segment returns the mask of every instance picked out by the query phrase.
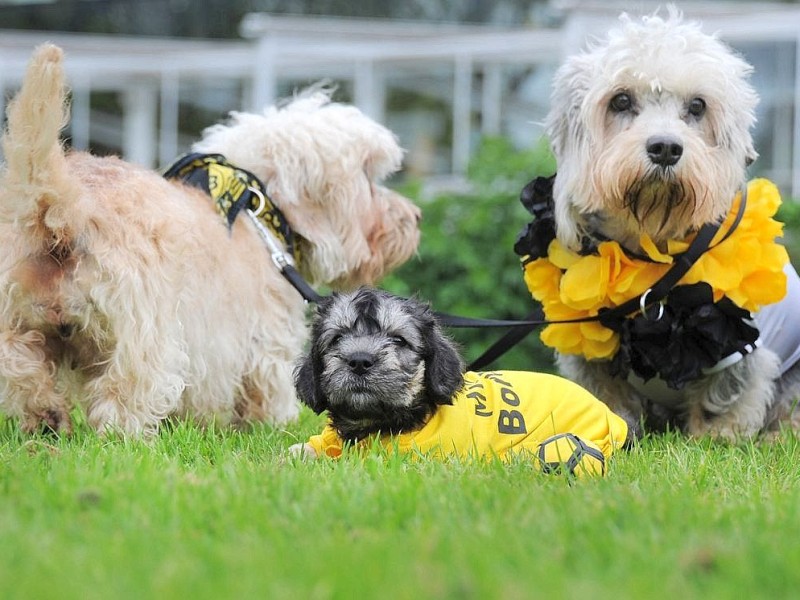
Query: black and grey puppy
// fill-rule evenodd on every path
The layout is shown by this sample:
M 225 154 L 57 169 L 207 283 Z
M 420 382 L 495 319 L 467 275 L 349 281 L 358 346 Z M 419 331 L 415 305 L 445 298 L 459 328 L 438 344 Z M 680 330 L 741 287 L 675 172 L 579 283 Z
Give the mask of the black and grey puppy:
M 319 305 L 312 329 L 310 350 L 295 370 L 295 384 L 300 399 L 318 414 L 327 410 L 331 425 L 345 441 L 355 442 L 378 432 L 394 434 L 419 428 L 430 418 L 439 405 L 452 404 L 454 395 L 463 385 L 463 362 L 453 342 L 446 337 L 428 306 L 415 300 L 395 296 L 379 290 L 363 288 L 354 292 L 334 294 Z

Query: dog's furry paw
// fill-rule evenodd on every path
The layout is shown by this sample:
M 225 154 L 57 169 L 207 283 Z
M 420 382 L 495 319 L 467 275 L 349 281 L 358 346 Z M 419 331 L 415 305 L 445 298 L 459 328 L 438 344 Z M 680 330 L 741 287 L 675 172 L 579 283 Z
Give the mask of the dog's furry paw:
M 291 446 L 288 451 L 290 456 L 294 458 L 305 459 L 315 459 L 319 457 L 311 445 L 307 443 L 299 443 Z
M 69 415 L 66 411 L 59 409 L 44 409 L 29 414 L 24 418 L 21 427 L 24 432 L 28 434 L 40 433 L 63 434 L 70 434 L 72 431 L 72 424 Z
M 689 436 L 695 438 L 701 438 L 708 437 L 721 442 L 738 443 L 754 438 L 759 434 L 760 428 L 755 425 L 739 422 L 729 414 L 709 418 L 690 415 L 686 425 L 686 430 Z

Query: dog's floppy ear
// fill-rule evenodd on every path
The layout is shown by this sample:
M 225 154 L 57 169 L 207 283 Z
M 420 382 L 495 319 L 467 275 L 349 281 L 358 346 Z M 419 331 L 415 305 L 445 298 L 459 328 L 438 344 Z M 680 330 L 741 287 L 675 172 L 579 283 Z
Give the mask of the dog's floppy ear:
M 295 368 L 294 377 L 295 388 L 300 400 L 318 415 L 328 409 L 328 401 L 320 383 L 320 376 L 324 367 L 320 345 L 323 323 L 330 309 L 332 302 L 332 296 L 321 301 L 318 306 L 314 322 L 311 329 L 311 341 L 309 350 L 300 360 Z
M 757 159 L 759 156 L 751 141 L 746 150 L 745 165 L 747 167 L 751 166 Z
M 453 396 L 463 385 L 463 377 L 464 365 L 460 355 L 454 343 L 447 337 L 434 317 L 430 314 L 430 319 L 426 325 L 423 337 L 426 346 L 425 359 L 425 389 L 428 400 L 434 404 L 452 404 Z
M 328 406 L 327 400 L 319 384 L 317 374 L 322 367 L 320 357 L 315 355 L 316 353 L 312 350 L 305 355 L 298 364 L 295 370 L 294 375 L 295 388 L 300 400 L 310 408 L 317 414 L 320 414 L 326 410 Z
M 584 101 L 589 92 L 595 73 L 595 66 L 589 54 L 571 56 L 558 70 L 554 78 L 553 89 L 550 100 L 551 108 L 545 120 L 545 129 L 552 150 L 560 166 L 565 156 L 572 150 L 572 146 L 579 146 L 587 133 L 583 110 Z

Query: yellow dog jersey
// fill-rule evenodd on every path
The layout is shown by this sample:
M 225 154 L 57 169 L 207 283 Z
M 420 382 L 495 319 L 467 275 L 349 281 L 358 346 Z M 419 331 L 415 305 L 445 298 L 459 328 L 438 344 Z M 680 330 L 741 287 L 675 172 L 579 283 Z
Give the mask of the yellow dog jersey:
M 396 448 L 402 453 L 415 452 L 442 457 L 449 455 L 507 458 L 509 454 L 524 451 L 536 452 L 543 441 L 557 434 L 570 433 L 600 449 L 606 459 L 625 442 L 628 430 L 626 422 L 590 393 L 575 383 L 551 374 L 515 371 L 495 371 L 479 373 L 466 372 L 464 387 L 455 395 L 452 405 L 442 405 L 421 429 L 393 436 L 381 436 L 381 443 L 389 450 Z M 318 455 L 341 456 L 343 441 L 329 424 L 319 435 L 312 436 L 308 442 Z M 360 445 L 370 444 L 372 439 L 361 440 Z

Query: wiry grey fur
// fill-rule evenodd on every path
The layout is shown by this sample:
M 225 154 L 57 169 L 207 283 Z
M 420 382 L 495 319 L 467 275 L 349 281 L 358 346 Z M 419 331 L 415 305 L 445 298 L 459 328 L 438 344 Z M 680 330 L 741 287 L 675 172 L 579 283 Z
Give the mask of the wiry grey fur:
M 310 349 L 295 370 L 295 383 L 300 399 L 318 414 L 327 410 L 332 424 L 344 440 L 355 441 L 378 432 L 393 434 L 417 429 L 425 423 L 439 405 L 452 403 L 452 396 L 463 386 L 463 364 L 453 342 L 445 336 L 429 307 L 415 300 L 398 297 L 379 290 L 364 288 L 354 292 L 335 294 L 320 304 L 312 328 Z

